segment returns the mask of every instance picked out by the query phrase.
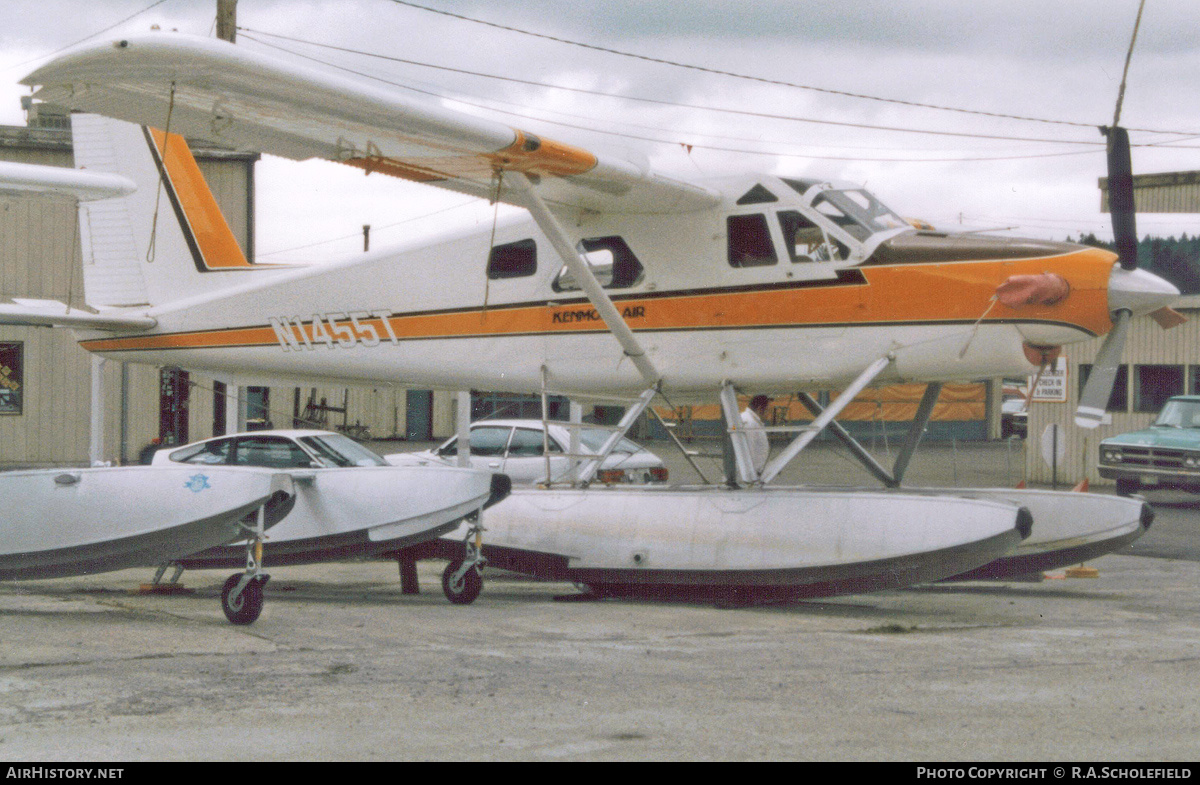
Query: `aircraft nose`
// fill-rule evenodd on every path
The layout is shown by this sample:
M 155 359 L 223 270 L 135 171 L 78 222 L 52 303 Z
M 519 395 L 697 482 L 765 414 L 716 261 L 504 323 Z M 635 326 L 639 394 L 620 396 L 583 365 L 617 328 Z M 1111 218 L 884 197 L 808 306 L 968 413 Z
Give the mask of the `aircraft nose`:
M 1141 269 L 1127 270 L 1114 264 L 1110 277 L 1108 289 L 1108 304 L 1110 311 L 1129 310 L 1134 316 L 1151 312 L 1169 305 L 1180 296 L 1180 291 L 1173 284 L 1154 274 Z

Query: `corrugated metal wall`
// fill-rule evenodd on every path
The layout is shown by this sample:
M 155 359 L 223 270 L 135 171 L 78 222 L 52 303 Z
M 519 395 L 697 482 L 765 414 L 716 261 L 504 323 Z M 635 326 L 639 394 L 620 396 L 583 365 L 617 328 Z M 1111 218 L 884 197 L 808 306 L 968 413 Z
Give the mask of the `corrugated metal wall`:
M 1063 402 L 1033 402 L 1029 410 L 1026 462 L 1026 477 L 1035 482 L 1052 482 L 1052 467 L 1043 459 L 1040 442 L 1046 427 L 1052 423 L 1058 424 L 1065 439 L 1065 455 L 1058 467 L 1058 482 L 1073 485 L 1086 477 L 1090 483 L 1109 483 L 1099 477 L 1097 466 L 1099 442 L 1110 436 L 1143 428 L 1154 420 L 1157 412 L 1136 412 L 1135 371 L 1137 365 L 1178 365 L 1184 368 L 1185 391 L 1190 391 L 1191 380 L 1200 368 L 1200 298 L 1190 296 L 1175 307 L 1189 318 L 1189 323 L 1164 331 L 1149 316 L 1132 319 L 1123 361 L 1129 365 L 1129 389 L 1125 411 L 1111 412 L 1111 424 L 1104 424 L 1093 430 L 1078 428 L 1073 421 L 1080 391 L 1080 364 L 1092 364 L 1103 338 L 1065 347 L 1062 355 L 1068 359 L 1067 384 L 1067 400 Z
M 1134 182 L 1136 206 L 1139 212 L 1154 213 L 1200 213 L 1200 171 L 1177 172 L 1135 175 Z M 1109 212 L 1107 184 L 1107 178 L 1101 178 L 1099 182 L 1101 190 L 1101 212 Z
M 89 441 L 90 362 L 68 331 L 0 326 L 0 342 L 18 341 L 23 344 L 23 407 L 21 415 L 0 415 L 0 463 L 33 464 L 55 463 L 66 458 L 86 461 Z M 82 305 L 80 257 L 74 228 L 76 212 L 75 203 L 64 200 L 0 199 L 0 298 L 25 297 L 70 300 L 71 305 Z M 72 156 L 66 151 L 0 148 L 2 160 L 51 165 L 72 165 Z M 81 412 L 82 416 L 64 416 L 64 412 Z

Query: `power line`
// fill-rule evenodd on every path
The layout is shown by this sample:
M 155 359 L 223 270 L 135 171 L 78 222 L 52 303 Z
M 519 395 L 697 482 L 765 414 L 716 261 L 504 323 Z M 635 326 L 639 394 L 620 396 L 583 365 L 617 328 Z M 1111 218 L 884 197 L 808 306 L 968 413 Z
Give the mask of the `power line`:
M 76 41 L 51 52 L 30 59 L 22 62 L 0 68 L 0 70 L 9 70 L 24 66 L 42 59 L 56 55 L 94 37 L 109 31 L 170 0 L 156 0 L 156 2 L 125 18 L 103 29 L 90 34 Z
M 416 216 L 383 226 L 376 227 L 374 231 L 383 231 L 416 221 L 423 220 L 443 213 L 480 203 L 480 199 L 471 199 L 470 201 L 459 203 L 428 213 Z M 257 254 L 258 258 L 288 253 L 330 243 L 361 237 L 361 233 L 352 234 L 314 242 L 303 245 Z
M 1077 141 L 1058 139 L 950 131 L 851 122 L 760 112 L 708 105 L 677 102 L 632 95 L 614 95 L 604 91 L 564 86 L 440 65 L 343 47 L 239 26 L 238 30 L 346 53 L 419 67 L 547 89 L 681 108 L 758 118 L 871 130 L 982 139 L 996 141 L 1009 141 L 1104 146 L 1102 141 Z M 291 50 L 274 47 L 301 57 L 306 56 Z M 272 44 L 250 37 L 257 42 L 267 46 Z M 310 58 L 333 67 L 341 66 Z M 390 82 L 396 86 L 405 86 Z
M 592 44 L 484 20 L 435 8 L 404 0 L 389 0 L 395 4 L 527 36 L 634 59 L 722 76 L 832 95 L 912 107 L 995 118 L 1077 127 L 1096 128 L 1098 124 L 994 112 L 890 98 L 808 85 L 664 59 Z M 1166 133 L 1144 129 L 1126 129 L 1143 132 Z
M 958 136 L 971 136 L 1012 141 L 1039 141 L 1094 146 L 1091 150 L 1054 153 L 995 156 L 963 156 L 938 158 L 837 156 L 774 150 L 762 150 L 683 142 L 678 139 L 666 139 L 602 129 L 592 125 L 580 125 L 491 107 L 479 103 L 389 80 L 382 77 L 323 60 L 258 39 L 251 34 L 244 34 L 243 38 L 329 67 L 396 87 L 440 99 L 455 101 L 464 105 L 493 112 L 498 112 L 526 120 L 532 120 L 585 131 L 640 141 L 711 151 L 775 157 L 797 157 L 820 160 L 872 162 L 947 163 L 1016 160 L 1095 154 L 1103 151 L 1103 143 L 1001 137 L 940 131 L 912 131 L 918 133 Z M 777 115 L 777 118 L 842 125 L 856 125 L 828 121 L 806 120 Z M 769 117 L 760 113 L 741 112 L 737 110 L 726 110 L 752 116 Z M 668 133 L 666 129 L 651 129 Z

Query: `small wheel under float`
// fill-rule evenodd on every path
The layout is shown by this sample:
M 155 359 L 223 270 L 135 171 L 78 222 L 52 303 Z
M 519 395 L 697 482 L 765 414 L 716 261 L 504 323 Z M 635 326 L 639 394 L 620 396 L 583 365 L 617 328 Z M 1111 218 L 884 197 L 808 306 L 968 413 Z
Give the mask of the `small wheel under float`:
M 482 554 L 482 534 L 484 530 L 481 509 L 465 517 L 469 525 L 463 540 L 461 555 L 452 559 L 442 575 L 443 592 L 451 603 L 461 605 L 471 604 L 479 595 L 483 584 L 483 570 L 486 560 Z
M 464 560 L 456 559 L 449 564 L 442 574 L 442 583 L 444 594 L 451 603 L 463 605 L 472 603 L 480 594 L 483 583 L 483 579 L 477 563 L 464 568 Z
M 229 576 L 223 586 L 221 597 L 222 610 L 229 621 L 237 625 L 247 625 L 252 623 L 260 616 L 264 602 L 264 586 L 270 577 L 266 575 L 248 576 L 242 572 Z M 247 579 L 240 591 L 236 591 L 243 578 Z

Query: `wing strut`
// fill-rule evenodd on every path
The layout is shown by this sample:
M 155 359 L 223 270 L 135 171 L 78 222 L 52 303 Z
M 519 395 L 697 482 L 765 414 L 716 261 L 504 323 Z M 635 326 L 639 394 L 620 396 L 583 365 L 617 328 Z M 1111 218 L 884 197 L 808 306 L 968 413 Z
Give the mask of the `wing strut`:
M 517 183 L 517 189 L 523 196 L 523 204 L 550 241 L 591 303 L 644 379 L 648 387 L 657 388 L 661 377 L 618 310 L 593 274 L 590 266 L 577 250 L 555 217 L 537 193 L 528 177 L 522 172 L 506 171 L 506 181 Z

